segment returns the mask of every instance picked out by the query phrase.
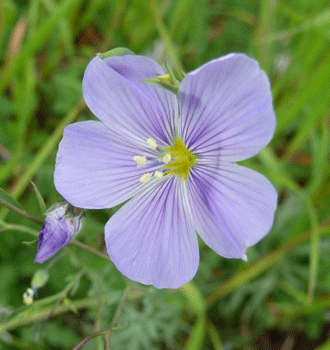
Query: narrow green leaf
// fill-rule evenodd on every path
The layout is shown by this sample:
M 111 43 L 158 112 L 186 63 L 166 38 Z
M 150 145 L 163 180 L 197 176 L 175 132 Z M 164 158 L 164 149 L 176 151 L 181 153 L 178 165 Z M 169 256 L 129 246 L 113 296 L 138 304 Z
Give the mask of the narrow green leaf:
M 252 280 L 277 263 L 290 251 L 311 238 L 311 230 L 304 233 L 291 239 L 272 251 L 238 272 L 208 295 L 206 298 L 207 305 L 213 303 L 217 300 L 222 298 L 237 289 L 242 285 Z M 319 226 L 319 234 L 322 235 L 330 235 L 330 225 L 329 220 L 324 220 Z
M 0 189 L 0 204 L 5 205 L 6 202 L 8 204 L 19 209 L 22 209 L 21 205 L 12 197 L 6 192 L 1 188 Z
M 308 290 L 307 301 L 310 302 L 313 300 L 315 288 L 316 286 L 319 267 L 320 241 L 320 233 L 316 209 L 314 207 L 312 202 L 306 194 L 306 203 L 309 216 L 311 224 L 311 244 L 309 273 Z
M 69 18 L 59 21 L 59 29 L 61 33 L 61 37 L 63 41 L 66 50 L 66 54 L 70 56 L 73 56 L 75 51 L 74 44 L 74 36 L 71 28 L 69 24 Z M 54 0 L 43 0 L 43 2 L 45 6 L 50 12 L 54 12 L 58 6 L 55 2 Z
M 324 57 L 322 64 L 320 64 L 318 69 L 314 71 L 314 75 L 313 73 L 306 82 L 303 87 L 293 94 L 288 94 L 281 104 L 280 104 L 276 110 L 278 117 L 278 121 L 276 130 L 276 134 L 279 134 L 288 124 L 292 122 L 301 110 L 308 103 L 323 95 L 327 88 L 329 80 L 330 70 L 330 52 L 328 55 Z M 308 86 L 308 89 L 305 87 Z
M 18 181 L 17 185 L 13 193 L 13 197 L 18 198 L 22 193 L 25 189 L 33 175 L 37 172 L 39 168 L 55 148 L 57 144 L 62 136 L 65 126 L 73 122 L 85 105 L 85 104 L 82 98 L 68 113 L 62 121 L 48 140 L 38 152 L 35 157 L 30 166 Z M 3 209 L 0 213 L 0 219 L 4 219 L 9 211 Z
M 271 42 L 287 39 L 297 34 L 313 29 L 325 26 L 330 23 L 330 10 L 326 10 L 318 15 L 303 22 L 303 23 L 291 28 L 283 30 L 278 32 L 263 36 L 262 38 L 257 39 L 255 43 L 258 44 L 270 43 Z
M 30 181 L 30 182 L 33 187 L 41 212 L 43 215 L 47 210 L 47 208 L 43 198 L 40 192 L 37 187 L 33 181 Z
M 315 136 L 311 141 L 311 145 L 313 157 L 312 168 L 312 173 L 310 182 L 308 185 L 307 190 L 308 194 L 312 197 L 317 192 L 318 192 L 322 185 L 326 182 L 328 166 L 329 162 L 330 150 L 330 132 L 329 128 L 325 122 L 322 127 L 322 131 L 320 137 L 318 138 Z
M 17 71 L 19 68 L 23 66 L 25 61 L 28 57 L 33 55 L 38 52 L 58 25 L 60 17 L 62 19 L 70 15 L 70 13 L 82 0 L 68 0 L 62 2 L 51 15 L 42 22 L 37 29 L 33 38 L 24 44 L 21 50 L 15 58 L 11 61 L 9 63 L 6 68 L 2 73 L 0 81 L 0 95 L 3 93 L 12 77 Z

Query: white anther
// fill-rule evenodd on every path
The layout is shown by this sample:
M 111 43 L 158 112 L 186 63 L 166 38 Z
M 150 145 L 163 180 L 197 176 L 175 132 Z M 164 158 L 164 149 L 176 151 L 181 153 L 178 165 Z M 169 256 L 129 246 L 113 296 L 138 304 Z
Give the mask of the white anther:
M 157 146 L 157 144 L 155 140 L 151 138 L 149 138 L 148 137 L 147 142 L 149 146 L 152 150 L 156 150 Z
M 137 156 L 139 155 L 135 156 L 134 155 L 133 160 L 138 163 L 137 167 L 139 167 L 146 164 L 147 158 L 146 160 L 146 156 Z
M 146 183 L 151 180 L 152 176 L 152 173 L 147 173 L 143 174 L 140 178 L 140 182 L 145 183 Z
M 164 155 L 162 159 L 162 161 L 166 164 L 168 164 L 171 160 L 171 155 L 168 153 Z
M 163 176 L 163 172 L 159 171 L 156 171 L 154 175 L 156 178 L 161 179 Z

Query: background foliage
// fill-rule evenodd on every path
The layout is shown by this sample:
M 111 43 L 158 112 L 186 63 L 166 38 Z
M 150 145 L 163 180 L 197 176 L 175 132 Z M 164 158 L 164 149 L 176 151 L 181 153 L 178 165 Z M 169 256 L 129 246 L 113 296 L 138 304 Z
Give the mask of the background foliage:
M 260 243 L 248 250 L 248 262 L 224 259 L 218 256 L 200 241 L 201 263 L 195 279 L 180 290 L 160 290 L 133 284 L 134 289 L 126 293 L 127 299 L 109 340 L 114 349 L 330 349 L 329 330 L 330 286 L 330 170 L 329 163 L 330 117 L 330 7 L 327 0 L 292 0 L 270 1 L 244 0 L 179 0 L 175 1 L 119 0 L 2 0 L 0 7 L 0 180 L 2 189 L 11 195 L 11 200 L 1 191 L 0 198 L 7 201 L 17 200 L 22 209 L 43 221 L 43 207 L 38 190 L 48 206 L 61 198 L 52 184 L 56 150 L 64 127 L 74 121 L 94 118 L 82 102 L 81 82 L 85 66 L 96 54 L 117 47 L 128 47 L 136 53 L 150 56 L 162 63 L 166 60 L 189 71 L 209 60 L 231 52 L 244 52 L 257 59 L 271 80 L 277 119 L 276 133 L 270 145 L 257 156 L 242 163 L 266 175 L 278 189 L 279 204 L 273 229 Z M 109 210 L 88 213 L 85 227 L 76 241 L 42 266 L 33 263 L 37 246 L 35 240 L 41 225 L 0 207 L 0 349 L 71 349 L 87 336 L 109 327 L 125 290 L 126 280 L 106 258 L 103 236 L 103 227 L 109 217 Z M 50 278 L 38 288 L 36 301 L 30 307 L 23 304 L 23 294 L 31 285 L 34 274 L 41 269 Z M 85 344 L 83 349 L 104 349 L 104 337 L 99 335 Z

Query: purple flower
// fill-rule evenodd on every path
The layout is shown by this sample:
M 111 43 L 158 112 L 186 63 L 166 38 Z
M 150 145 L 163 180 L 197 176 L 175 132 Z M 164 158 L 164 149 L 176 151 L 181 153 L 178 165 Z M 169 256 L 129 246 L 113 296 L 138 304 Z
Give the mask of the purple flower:
M 246 258 L 246 248 L 254 244 L 267 234 L 272 226 L 277 198 L 276 191 L 268 180 L 257 172 L 233 163 L 252 157 L 268 144 L 274 132 L 275 120 L 269 82 L 265 74 L 259 67 L 257 62 L 243 54 L 231 54 L 209 62 L 184 77 L 177 95 L 169 91 L 142 81 L 166 74 L 157 63 L 147 57 L 130 55 L 103 59 L 96 57 L 88 64 L 83 81 L 83 94 L 88 107 L 101 121 L 84 121 L 67 126 L 58 151 L 55 175 L 55 184 L 58 191 L 74 206 L 91 209 L 110 208 L 130 199 L 105 225 L 105 238 L 109 256 L 120 271 L 131 279 L 160 288 L 178 288 L 193 278 L 199 265 L 199 252 L 196 232 L 216 253 L 228 258 Z
M 40 231 L 38 242 L 38 248 L 35 260 L 38 263 L 42 263 L 52 257 L 62 248 L 67 245 L 74 236 L 79 232 L 82 227 L 84 219 L 84 211 L 80 209 L 79 213 L 75 214 L 73 209 L 70 204 L 65 201 L 59 201 L 52 206 L 47 212 L 45 221 Z

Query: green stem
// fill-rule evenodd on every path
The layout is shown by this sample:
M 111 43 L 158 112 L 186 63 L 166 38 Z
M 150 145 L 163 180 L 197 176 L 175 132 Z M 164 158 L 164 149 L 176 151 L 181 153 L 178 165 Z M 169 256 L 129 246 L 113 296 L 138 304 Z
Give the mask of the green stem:
M 268 269 L 272 266 L 276 264 L 289 251 L 293 249 L 306 241 L 311 238 L 311 231 L 306 231 L 300 235 L 291 239 L 278 248 L 269 253 L 256 261 L 250 265 L 246 268 L 241 270 L 228 280 L 217 288 L 206 297 L 207 304 L 211 304 L 227 295 L 249 281 L 258 276 L 264 271 Z M 328 218 L 321 222 L 319 226 L 319 232 L 320 236 L 330 234 L 330 219 Z
M 157 4 L 156 1 L 152 0 L 149 4 L 151 10 L 153 14 L 156 26 L 158 30 L 159 34 L 161 38 L 164 42 L 168 52 L 176 69 L 176 73 L 180 79 L 181 81 L 183 77 L 182 71 L 183 72 L 184 71 L 176 49 L 174 46 L 168 30 L 167 29 L 164 23 Z
M 95 249 L 77 240 L 73 239 L 70 243 L 79 247 L 82 249 L 87 251 L 102 258 L 106 260 L 111 261 L 111 260 L 108 255 L 98 251 Z
M 70 0 L 66 1 L 63 1 L 49 17 L 42 21 L 38 28 L 35 32 L 31 41 L 26 42 L 19 53 L 14 57 L 10 60 L 3 70 L 0 81 L 0 95 L 4 92 L 8 85 L 13 75 L 23 66 L 25 61 L 30 57 L 36 54 L 41 48 L 58 25 L 60 18 L 62 23 L 66 16 L 67 18 L 72 11 L 78 4 L 81 0 Z
M 51 312 L 52 314 L 52 317 L 70 311 L 72 311 L 72 307 L 78 310 L 87 308 L 93 306 L 97 305 L 99 303 L 99 299 L 96 297 L 92 298 L 87 298 L 76 301 L 72 301 L 71 305 L 61 305 L 56 308 L 53 312 L 53 306 L 48 307 L 41 309 L 33 310 L 29 310 L 29 312 L 23 317 L 13 319 L 4 324 L 0 324 L 0 334 L 5 331 L 17 328 L 17 327 L 22 326 L 28 325 L 34 323 L 38 321 L 46 320 Z
M 84 345 L 92 339 L 101 335 L 105 335 L 105 348 L 106 350 L 110 350 L 110 336 L 111 332 L 118 320 L 129 294 L 133 288 L 133 287 L 129 285 L 126 289 L 118 306 L 115 313 L 114 318 L 113 318 L 111 323 L 107 329 L 102 331 L 94 332 L 96 333 L 91 334 L 80 341 L 72 350 L 79 350 Z
M 3 232 L 11 230 L 23 232 L 28 233 L 36 237 L 38 237 L 39 233 L 37 230 L 30 228 L 26 226 L 20 225 L 11 224 L 7 224 L 0 219 L 0 225 L 4 227 L 2 227 L 0 228 L 0 232 Z
M 110 350 L 110 335 L 112 331 L 112 330 L 116 324 L 121 313 L 128 296 L 132 289 L 132 286 L 128 285 L 126 289 L 120 302 L 118 307 L 116 311 L 113 319 L 111 323 L 105 332 L 105 338 L 106 346 L 106 350 Z
M 0 228 L 0 233 L 1 231 L 10 230 L 17 230 L 28 233 L 36 237 L 39 235 L 38 231 L 29 228 L 24 226 L 18 225 L 9 224 L 5 223 L 2 219 L 0 219 L 0 223 L 3 227 L 4 228 Z M 111 262 L 111 260 L 107 254 L 100 252 L 93 248 L 75 239 L 72 239 L 69 244 L 72 244 L 82 249 L 102 258 L 106 260 Z
M 56 129 L 45 145 L 40 149 L 29 168 L 27 170 L 19 179 L 15 187 L 15 188 L 11 194 L 13 198 L 17 199 L 24 191 L 29 183 L 31 178 L 35 175 L 40 167 L 46 160 L 54 150 L 62 136 L 64 128 L 75 120 L 85 105 L 83 99 L 80 99 L 76 105 L 73 108 L 65 117 Z M 4 220 L 8 212 L 8 210 L 6 209 L 1 212 L 0 218 Z
M 27 212 L 12 205 L 11 204 L 0 199 L 0 205 L 2 205 L 12 211 L 16 212 L 16 213 L 29 219 L 38 223 L 43 223 L 43 221 L 33 216 Z
M 83 339 L 73 348 L 71 349 L 73 350 L 75 350 L 82 349 L 80 348 L 92 339 L 99 336 L 104 335 L 104 331 L 98 331 L 100 332 L 96 332 L 88 336 Z

